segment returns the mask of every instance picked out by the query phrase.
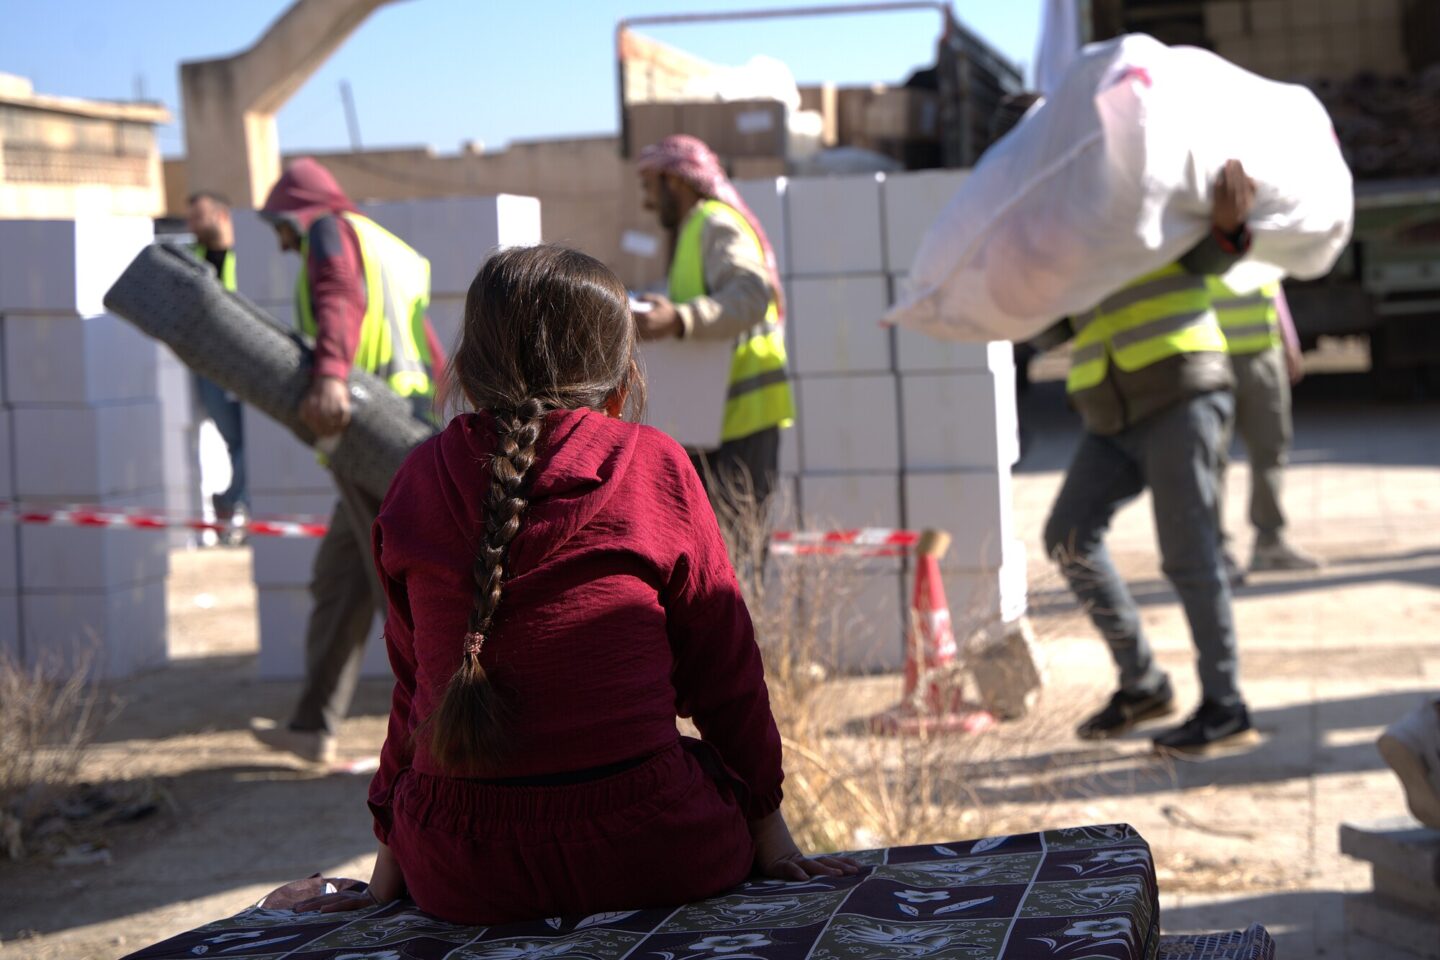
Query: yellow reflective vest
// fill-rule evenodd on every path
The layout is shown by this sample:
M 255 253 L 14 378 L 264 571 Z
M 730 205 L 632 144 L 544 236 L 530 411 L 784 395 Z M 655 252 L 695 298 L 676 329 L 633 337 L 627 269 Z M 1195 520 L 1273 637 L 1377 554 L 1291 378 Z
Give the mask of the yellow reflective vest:
M 1075 394 L 1098 387 L 1106 380 L 1111 362 L 1122 372 L 1133 373 L 1170 357 L 1187 353 L 1226 352 L 1226 343 L 1210 301 L 1205 277 L 1186 272 L 1179 264 L 1173 264 L 1138 279 L 1106 299 L 1090 313 L 1071 319 L 1076 331 L 1066 392 Z
M 1212 304 L 1232 355 L 1245 355 L 1257 353 L 1279 346 L 1281 342 L 1276 301 L 1280 287 L 1279 282 L 1272 282 L 1248 294 L 1236 294 L 1221 278 L 1212 276 L 1206 280 Z
M 788 375 L 786 353 L 776 300 L 773 293 L 764 320 L 740 337 L 732 359 L 722 426 L 722 441 L 728 441 L 750 436 L 768 428 L 792 426 L 796 414 Z M 677 238 L 669 276 L 669 298 L 678 305 L 708 294 L 704 273 L 702 235 L 705 223 L 716 214 L 729 216 L 753 243 L 759 259 L 763 259 L 763 247 L 758 236 L 739 212 L 718 200 L 704 200 L 696 206 L 683 225 Z
M 237 290 L 235 254 L 233 250 L 226 250 L 220 275 L 221 284 L 225 290 L 233 292 Z M 192 252 L 196 258 L 208 263 L 208 249 L 203 244 L 197 243 L 191 247 Z
M 393 391 L 402 397 L 430 396 L 435 388 L 428 371 L 432 362 L 424 329 L 430 294 L 430 262 L 374 221 L 358 213 L 346 212 L 340 215 L 356 230 L 362 259 L 366 297 L 366 309 L 353 362 L 355 367 L 385 379 Z M 296 307 L 300 330 L 313 338 L 317 332 L 308 276 L 309 233 L 301 242 L 301 267 L 296 286 Z

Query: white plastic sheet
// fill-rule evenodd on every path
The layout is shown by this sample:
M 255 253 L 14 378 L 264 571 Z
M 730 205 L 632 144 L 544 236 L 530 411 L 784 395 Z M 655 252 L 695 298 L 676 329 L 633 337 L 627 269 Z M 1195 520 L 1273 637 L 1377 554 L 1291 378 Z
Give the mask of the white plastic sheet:
M 1208 231 L 1214 180 L 1228 159 L 1239 159 L 1258 187 L 1249 225 L 1255 238 L 1251 253 L 1226 279 L 1239 291 L 1286 274 L 1306 279 L 1327 273 L 1349 239 L 1353 218 L 1353 184 L 1325 109 L 1308 89 L 1260 78 L 1200 48 L 1166 46 L 1147 36 L 1136 35 L 1086 47 L 1067 73 L 1059 90 L 990 150 L 928 231 L 910 268 L 911 295 L 891 311 L 886 320 L 948 340 L 1025 339 L 1062 317 L 1086 311 L 1129 281 L 1177 260 Z

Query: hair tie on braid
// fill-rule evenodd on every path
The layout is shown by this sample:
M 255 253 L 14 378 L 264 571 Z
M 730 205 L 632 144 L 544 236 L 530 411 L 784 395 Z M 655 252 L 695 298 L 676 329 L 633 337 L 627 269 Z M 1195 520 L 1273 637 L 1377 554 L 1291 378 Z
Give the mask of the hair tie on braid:
M 474 631 L 466 633 L 464 639 L 465 645 L 464 649 L 467 656 L 479 657 L 485 640 L 484 634 Z

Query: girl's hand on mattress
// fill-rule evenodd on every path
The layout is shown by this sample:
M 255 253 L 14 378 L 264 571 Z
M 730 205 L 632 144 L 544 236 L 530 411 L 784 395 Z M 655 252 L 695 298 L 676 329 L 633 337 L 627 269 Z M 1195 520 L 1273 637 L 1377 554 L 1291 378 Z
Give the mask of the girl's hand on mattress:
M 858 862 L 846 857 L 832 856 L 806 857 L 798 848 L 780 811 L 776 811 L 764 818 L 751 822 L 751 833 L 756 845 L 755 866 L 760 875 L 773 879 L 803 881 L 816 876 L 829 876 L 834 877 L 857 874 L 860 868 Z
M 376 861 L 369 884 L 364 891 L 347 891 L 328 894 L 302 901 L 293 908 L 296 913 L 320 912 L 329 913 L 352 911 L 386 904 L 400 898 L 405 892 L 404 882 L 398 864 L 388 846 L 382 843 L 378 847 Z
M 368 888 L 363 891 L 344 891 L 324 895 L 300 902 L 293 909 L 295 913 L 333 913 L 365 909 L 380 905 Z
M 762 875 L 773 879 L 797 881 L 804 881 L 817 876 L 825 876 L 836 877 L 856 874 L 859 870 L 859 864 L 849 858 L 833 856 L 808 857 L 798 851 L 764 863 L 757 858 L 757 864 Z

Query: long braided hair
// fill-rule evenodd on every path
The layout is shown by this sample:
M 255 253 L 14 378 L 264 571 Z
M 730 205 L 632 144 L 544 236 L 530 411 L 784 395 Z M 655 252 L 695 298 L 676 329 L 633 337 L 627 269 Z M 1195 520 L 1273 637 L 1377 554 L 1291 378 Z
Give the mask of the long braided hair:
M 546 416 L 550 411 L 589 408 L 638 419 L 644 404 L 644 386 L 636 358 L 636 333 L 625 287 L 601 261 L 562 246 L 545 245 L 501 251 L 486 261 L 468 290 L 461 335 L 443 396 L 492 418 L 498 436 L 485 501 L 485 527 L 473 567 L 474 595 L 464 638 L 455 638 L 463 657 L 428 725 L 430 752 L 447 769 L 484 767 L 504 750 L 503 695 L 481 664 L 481 653 L 494 626 L 506 579 L 508 548 L 520 531 L 529 501 L 529 475 L 541 451 Z

